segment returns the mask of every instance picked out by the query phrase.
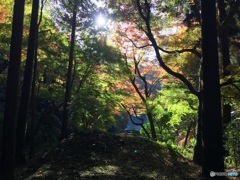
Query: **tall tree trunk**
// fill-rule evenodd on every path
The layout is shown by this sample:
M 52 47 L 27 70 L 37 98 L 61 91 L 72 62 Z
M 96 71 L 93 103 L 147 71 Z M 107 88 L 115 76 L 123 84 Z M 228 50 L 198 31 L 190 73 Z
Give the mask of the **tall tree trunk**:
M 15 0 L 14 5 L 13 17 L 12 26 L 12 32 L 10 52 L 10 62 L 8 72 L 7 86 L 6 97 L 6 101 L 4 114 L 3 133 L 2 156 L 1 163 L 2 175 L 1 179 L 14 180 L 14 168 L 15 164 L 14 160 L 15 150 L 15 128 L 17 119 L 18 107 L 18 103 L 19 81 L 19 75 L 21 59 L 22 41 L 23 28 L 24 10 L 25 0 Z
M 31 94 L 31 116 L 30 127 L 28 128 L 29 142 L 29 157 L 31 158 L 34 156 L 35 152 L 35 128 L 36 124 L 35 123 L 36 119 L 35 114 L 36 116 L 36 99 L 35 95 L 36 89 L 37 69 L 38 63 L 38 47 L 39 29 L 40 25 L 42 21 L 43 12 L 44 4 L 44 0 L 41 0 L 41 5 L 39 17 L 39 21 L 37 25 L 36 43 L 35 49 L 34 66 L 32 83 Z
M 202 117 L 203 115 L 202 125 L 203 123 L 203 145 L 204 143 L 203 152 L 203 157 L 202 172 L 204 176 L 209 177 L 211 171 L 220 172 L 224 171 L 223 149 L 222 134 L 222 128 L 221 105 L 220 87 L 219 76 L 218 53 L 217 35 L 216 22 L 216 1 L 212 0 L 201 0 L 202 24 L 202 61 L 203 83 L 202 92 L 203 112 Z
M 63 119 L 62 124 L 61 135 L 60 140 L 64 139 L 67 135 L 68 117 L 68 110 L 71 97 L 71 84 L 73 63 L 74 53 L 75 38 L 76 24 L 76 10 L 77 8 L 75 3 L 73 11 L 71 36 L 71 41 L 70 46 L 68 68 L 66 84 L 65 95 L 64 103 L 63 108 Z
M 35 56 L 33 77 L 31 93 L 31 114 L 30 127 L 28 127 L 29 143 L 29 157 L 32 158 L 34 156 L 35 152 L 35 129 L 36 123 L 35 125 L 36 117 L 36 105 L 35 92 L 36 86 L 37 68 L 38 61 L 37 58 L 37 44 L 36 46 L 36 52 Z
M 229 45 L 228 32 L 228 28 L 225 28 L 221 33 L 219 37 L 220 37 L 220 43 L 222 58 L 222 76 L 223 78 L 230 75 L 230 71 L 226 68 L 230 65 L 230 60 Z M 218 4 L 220 19 L 220 23 L 224 23 L 223 22 L 227 16 L 225 8 L 226 8 L 226 6 L 224 0 L 218 0 Z M 222 110 L 223 116 L 223 123 L 226 124 L 230 122 L 231 120 L 231 106 L 229 105 L 223 105 L 223 112 Z
M 21 96 L 21 100 L 19 109 L 19 113 L 17 125 L 16 138 L 16 163 L 21 164 L 25 163 L 24 151 L 26 130 L 27 118 L 29 104 L 30 100 L 30 96 L 32 79 L 33 66 L 35 51 L 36 43 L 37 31 L 38 9 L 39 11 L 39 0 L 33 0 L 32 9 L 29 37 L 28 43 L 27 58 L 25 67 L 23 83 Z
M 38 56 L 37 58 L 38 50 L 38 33 L 40 23 L 38 23 L 37 35 L 36 40 L 35 54 L 34 61 L 34 67 L 32 83 L 31 87 L 31 101 L 30 99 L 31 107 L 31 114 L 30 127 L 28 127 L 29 142 L 29 155 L 31 159 L 34 156 L 35 152 L 34 148 L 35 148 L 34 142 L 35 140 L 35 129 L 36 123 L 35 125 L 36 117 L 36 99 L 35 94 L 37 74 Z
M 220 39 L 220 45 L 222 57 L 222 76 L 223 78 L 230 75 L 230 71 L 226 68 L 230 65 L 230 57 L 229 48 L 228 29 L 228 25 L 221 33 L 219 37 Z M 227 124 L 231 121 L 231 105 L 227 104 L 223 104 L 222 107 L 222 115 L 224 127 L 225 128 Z M 225 8 L 226 8 L 226 6 L 224 0 L 218 0 L 218 4 L 220 20 L 220 23 L 223 23 L 227 16 Z M 228 153 L 228 152 L 225 148 L 224 150 L 224 155 L 227 155 Z M 226 140 L 225 138 L 224 141 Z

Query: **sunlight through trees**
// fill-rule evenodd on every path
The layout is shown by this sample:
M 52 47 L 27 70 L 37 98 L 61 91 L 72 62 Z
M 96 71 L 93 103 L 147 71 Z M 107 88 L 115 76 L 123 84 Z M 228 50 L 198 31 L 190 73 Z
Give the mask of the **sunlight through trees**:
M 235 157 L 238 151 L 237 141 L 240 110 L 240 71 L 239 67 L 240 27 L 240 0 L 231 0 L 227 1 L 219 0 L 212 1 L 204 0 L 165 0 L 161 1 L 153 0 L 82 0 L 35 0 L 31 2 L 6 0 L 0 3 L 0 136 L 2 153 L 1 170 L 1 175 L 10 179 L 14 179 L 16 165 L 23 165 L 44 149 L 49 149 L 57 146 L 80 130 L 88 132 L 99 131 L 109 132 L 118 136 L 143 137 L 143 143 L 149 144 L 144 140 L 155 142 L 162 147 L 177 151 L 187 158 L 192 160 L 202 168 L 202 176 L 209 177 L 211 171 L 222 172 L 230 167 L 239 168 L 239 158 Z

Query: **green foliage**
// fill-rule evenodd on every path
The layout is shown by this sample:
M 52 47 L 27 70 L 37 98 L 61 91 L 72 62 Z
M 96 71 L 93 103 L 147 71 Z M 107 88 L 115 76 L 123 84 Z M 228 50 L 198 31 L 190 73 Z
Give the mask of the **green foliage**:
M 234 165 L 239 168 L 240 164 L 240 130 L 239 132 L 240 126 L 240 118 L 237 118 L 233 120 L 228 124 L 224 135 L 226 139 L 225 146 L 225 147 L 228 151 L 229 152 L 229 156 L 225 159 L 225 162 L 229 165 Z
M 190 122 L 197 118 L 197 108 L 198 102 L 196 97 L 187 91 L 176 84 L 172 84 L 165 87 L 154 97 L 148 101 L 149 106 L 154 116 L 154 123 L 156 127 L 157 136 L 160 141 L 168 144 L 172 144 L 176 145 L 177 138 L 181 132 L 186 137 L 186 130 L 188 127 Z M 148 122 L 145 126 L 147 130 L 150 130 L 150 126 Z M 145 134 L 142 130 L 140 134 Z
M 165 112 L 172 114 L 169 118 L 168 122 L 164 122 L 166 123 L 172 127 L 179 125 L 184 118 L 190 116 L 194 116 L 198 113 L 196 112 L 197 108 L 197 98 L 193 95 L 188 92 L 184 89 L 180 88 L 175 85 L 174 84 L 171 88 L 167 88 L 162 90 L 159 94 L 154 101 L 153 105 L 154 109 L 154 114 L 156 114 L 156 119 L 161 119 L 165 114 Z
M 80 38 L 81 40 L 82 36 L 79 36 L 79 32 L 83 31 L 87 34 L 94 34 L 95 32 L 94 19 L 94 15 L 92 15 L 97 13 L 97 9 L 96 4 L 89 0 L 82 1 L 80 0 L 61 0 L 54 6 L 54 10 L 53 10 L 51 15 L 56 25 L 62 29 L 60 30 L 68 33 L 71 32 L 72 16 L 74 10 L 76 10 L 77 15 L 76 28 L 76 39 Z
M 194 151 L 194 147 L 196 143 L 196 139 L 195 138 L 191 138 L 189 142 L 189 145 L 185 147 L 179 148 L 179 152 L 185 157 L 192 160 L 193 158 Z
M 115 109 L 119 101 L 119 95 L 114 93 L 115 82 L 119 72 L 119 68 L 117 68 L 121 62 L 121 56 L 116 49 L 111 48 L 105 44 L 103 44 L 95 38 L 91 39 L 87 39 L 81 49 L 76 49 L 76 60 L 77 64 L 75 68 L 76 73 L 73 85 L 73 91 L 72 102 L 70 105 L 70 113 L 72 121 L 80 126 L 80 127 L 106 130 L 115 124 Z
M 92 79 L 91 80 L 91 84 L 90 82 L 86 83 L 84 87 L 82 87 L 79 93 L 79 94 L 73 96 L 72 102 L 70 105 L 70 112 L 72 121 L 76 123 L 81 127 L 83 127 L 89 129 L 99 129 L 106 130 L 109 128 L 114 125 L 115 121 L 114 111 L 114 107 L 118 104 L 117 103 L 115 95 L 110 93 L 105 90 L 104 89 L 105 83 L 101 81 L 97 82 Z
M 6 60 L 8 59 L 10 42 L 11 35 L 10 31 L 11 32 L 12 8 L 13 3 L 14 2 L 6 0 L 8 1 L 0 2 L 0 58 L 2 58 Z
M 230 105 L 238 107 L 238 105 L 240 101 L 240 70 L 239 65 L 235 64 L 231 65 L 229 65 L 227 69 L 231 72 L 231 75 L 227 76 L 225 76 L 222 80 L 221 78 L 221 83 L 225 86 L 222 86 L 221 91 L 223 102 L 226 104 L 230 104 Z

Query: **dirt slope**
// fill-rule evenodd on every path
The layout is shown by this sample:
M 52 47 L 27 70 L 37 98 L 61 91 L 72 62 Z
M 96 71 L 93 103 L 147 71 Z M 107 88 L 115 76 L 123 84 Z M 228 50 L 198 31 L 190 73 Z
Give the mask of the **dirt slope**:
M 179 180 L 186 179 L 198 179 L 200 168 L 196 166 L 171 149 L 163 147 L 156 143 L 143 138 L 124 135 L 113 135 L 113 134 L 96 131 L 79 131 L 72 134 L 44 157 L 34 159 L 28 163 L 27 167 L 17 169 L 17 175 L 16 179 L 20 180 L 25 179 L 29 180 L 34 179 L 57 180 L 99 179 L 120 179 L 138 180 L 155 179 Z

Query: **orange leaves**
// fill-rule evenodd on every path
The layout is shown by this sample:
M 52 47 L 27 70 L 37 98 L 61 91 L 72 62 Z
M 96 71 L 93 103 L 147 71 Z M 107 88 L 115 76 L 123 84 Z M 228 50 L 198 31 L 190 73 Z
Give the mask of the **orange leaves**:
M 141 31 L 131 22 L 121 22 L 117 24 L 116 24 L 114 29 L 113 30 L 113 34 L 117 34 L 111 39 L 115 42 L 115 46 L 119 47 L 122 51 L 123 52 L 125 52 L 134 46 L 140 47 L 141 46 L 147 46 L 149 43 L 147 36 Z
M 0 3 L 0 23 L 6 23 L 7 19 L 9 14 L 11 14 L 10 9 L 6 4 Z

